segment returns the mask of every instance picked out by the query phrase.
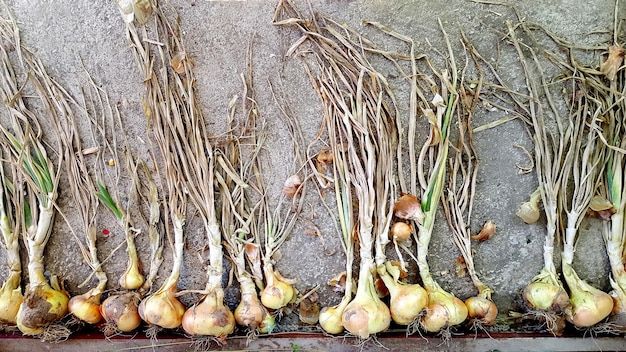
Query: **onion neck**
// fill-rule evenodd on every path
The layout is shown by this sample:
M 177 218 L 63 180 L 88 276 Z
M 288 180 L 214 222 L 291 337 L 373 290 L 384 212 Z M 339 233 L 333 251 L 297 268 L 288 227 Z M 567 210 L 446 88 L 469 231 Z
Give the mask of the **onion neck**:
M 547 223 L 546 227 L 547 229 L 544 246 L 544 270 L 548 272 L 552 276 L 555 278 L 557 277 L 556 268 L 554 264 L 553 254 L 554 252 L 554 242 L 556 231 L 556 221 L 557 207 L 555 203 L 551 201 L 544 200 L 545 207 L 545 211 L 547 218 Z
M 44 272 L 43 257 L 44 247 L 35 245 L 28 239 L 29 245 L 29 261 L 28 266 L 29 282 L 29 286 L 31 287 L 43 285 L 49 285 L 45 277 Z
M 216 220 L 210 223 L 206 223 L 205 226 L 207 232 L 209 251 L 209 259 L 208 274 L 207 291 L 215 290 L 222 287 L 223 259 L 221 240 L 222 240 L 221 232 Z
M 440 290 L 439 286 L 432 277 L 430 273 L 429 265 L 427 261 L 427 255 L 429 243 L 431 235 L 431 229 L 424 227 L 426 226 L 418 225 L 419 232 L 417 250 L 417 262 L 419 269 L 420 276 L 424 285 L 424 287 L 429 293 L 435 291 Z
M 574 244 L 578 228 L 577 229 L 578 216 L 572 212 L 567 212 L 567 224 L 565 236 L 564 241 L 564 246 L 562 256 L 562 260 L 566 263 L 570 265 L 573 263 L 574 249 Z

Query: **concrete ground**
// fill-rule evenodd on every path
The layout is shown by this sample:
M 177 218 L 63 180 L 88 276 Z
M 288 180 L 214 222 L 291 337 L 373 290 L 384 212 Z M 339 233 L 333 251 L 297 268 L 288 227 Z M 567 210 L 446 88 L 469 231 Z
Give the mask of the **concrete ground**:
M 299 120 L 307 143 L 314 138 L 321 120 L 320 102 L 310 84 L 299 59 L 285 56 L 286 51 L 300 36 L 294 30 L 272 26 L 276 1 L 263 0 L 233 1 L 177 0 L 170 2 L 180 15 L 187 55 L 193 61 L 201 107 L 213 134 L 224 132 L 229 100 L 242 92 L 239 75 L 246 71 L 246 52 L 250 39 L 254 34 L 253 65 L 259 111 L 269 120 L 270 135 L 264 156 L 265 176 L 274 201 L 285 178 L 293 173 L 291 140 L 279 117 L 280 112 L 271 95 L 268 82 L 282 87 L 288 105 Z M 18 21 L 24 44 L 34 50 L 54 78 L 78 99 L 81 87 L 86 85 L 85 70 L 110 96 L 112 101 L 120 107 L 132 149 L 142 158 L 148 147 L 142 105 L 143 85 L 126 37 L 125 25 L 113 1 L 40 1 L 6 0 L 7 6 Z M 534 225 L 525 225 L 514 213 L 538 185 L 535 172 L 519 175 L 517 165 L 526 165 L 531 161 L 518 144 L 532 151 L 532 142 L 522 121 L 515 120 L 475 134 L 475 140 L 480 166 L 471 231 L 476 233 L 485 220 L 492 220 L 498 225 L 494 238 L 475 246 L 475 267 L 485 283 L 495 290 L 494 299 L 503 318 L 497 329 L 511 331 L 505 319 L 509 310 L 519 310 L 519 292 L 541 270 L 545 217 Z M 460 55 L 460 31 L 464 32 L 486 59 L 499 61 L 504 80 L 520 90 L 524 80 L 516 69 L 516 57 L 499 57 L 506 19 L 516 20 L 510 8 L 459 0 L 437 1 L 331 0 L 312 0 L 311 8 L 366 34 L 370 33 L 360 24 L 364 20 L 381 22 L 414 39 L 419 53 L 436 56 L 434 49 L 446 50 L 436 19 L 441 20 L 453 43 L 454 50 Z M 344 268 L 344 258 L 339 245 L 339 234 L 328 216 L 313 199 L 304 206 L 302 217 L 315 223 L 320 229 L 320 236 L 309 235 L 303 221 L 299 223 L 281 250 L 282 256 L 276 266 L 284 276 L 297 279 L 296 287 L 302 292 L 319 284 L 321 306 L 337 304 L 342 296 L 327 287 L 326 282 Z M 614 0 L 579 1 L 575 0 L 523 0 L 514 2 L 526 20 L 537 23 L 573 42 L 607 44 L 610 36 L 596 33 L 613 29 Z M 458 255 L 442 212 L 439 212 L 429 257 L 432 273 L 445 289 L 464 299 L 476 293 L 468 277 L 458 278 L 455 273 L 455 261 Z M 58 218 L 46 255 L 46 270 L 63 278 L 72 295 L 85 292 L 76 286 L 88 276 L 88 268 L 82 261 L 62 219 Z M 609 290 L 608 267 L 598 223 L 585 220 L 574 265 L 581 277 L 605 291 Z M 205 246 L 200 219 L 191 217 L 187 224 L 187 251 L 179 289 L 202 289 L 207 281 L 198 252 Z M 109 253 L 124 237 L 104 211 L 98 225 L 113 232 L 99 243 L 102 253 Z M 127 265 L 123 249 L 103 266 L 110 278 L 108 289 L 116 290 L 118 278 Z M 408 110 L 407 85 L 397 74 L 392 79 L 404 119 Z M 473 123 L 478 126 L 505 117 L 504 111 L 480 108 Z M 302 327 L 292 313 L 279 324 L 279 331 L 319 331 L 314 327 Z M 158 285 L 166 278 L 171 262 L 171 252 L 167 249 Z M 140 255 L 147 265 L 147 239 L 138 236 Z M 73 206 L 61 195 L 60 205 L 71 218 Z M 626 2 L 621 0 L 619 18 L 626 18 Z M 228 301 L 234 306 L 237 290 L 229 290 Z M 194 302 L 195 295 L 186 295 L 183 299 L 188 306 Z M 394 73 L 392 66 L 381 66 L 381 72 Z M 306 3 L 297 0 L 298 7 L 306 13 Z M 0 278 L 5 278 L 6 268 L 0 267 Z

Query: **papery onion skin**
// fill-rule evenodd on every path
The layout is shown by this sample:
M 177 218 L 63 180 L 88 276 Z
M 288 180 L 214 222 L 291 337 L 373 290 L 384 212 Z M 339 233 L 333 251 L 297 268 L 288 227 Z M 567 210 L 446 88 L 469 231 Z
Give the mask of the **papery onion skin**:
M 67 314 L 69 298 L 66 293 L 54 289 L 47 284 L 42 284 L 31 288 L 27 291 L 23 302 L 20 306 L 17 315 L 16 323 L 20 331 L 26 335 L 37 335 L 43 333 L 46 327 L 50 324 L 61 319 Z
M 145 323 L 156 325 L 168 329 L 174 329 L 178 327 L 182 324 L 182 318 L 185 312 L 186 308 L 178 299 L 175 294 L 175 286 L 171 289 L 167 289 L 156 293 L 144 299 L 139 306 L 139 315 Z
M 141 318 L 138 311 L 138 305 L 137 305 L 139 298 L 137 294 L 132 292 L 130 293 L 110 296 L 102 302 L 100 309 L 103 317 L 106 322 L 114 326 L 118 330 L 124 332 L 129 332 L 134 330 L 140 326 L 141 322 Z

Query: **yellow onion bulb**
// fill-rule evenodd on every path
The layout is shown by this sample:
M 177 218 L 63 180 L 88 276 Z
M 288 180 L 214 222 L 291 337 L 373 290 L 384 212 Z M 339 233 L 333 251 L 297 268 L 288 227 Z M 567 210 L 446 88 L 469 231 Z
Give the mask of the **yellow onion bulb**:
M 390 289 L 390 302 L 389 309 L 394 322 L 400 325 L 410 325 L 415 319 L 423 310 L 426 306 L 428 302 L 428 295 L 425 289 L 421 285 L 415 284 L 408 285 L 397 283 L 397 289 Z
M 16 324 L 16 321 L 18 310 L 24 299 L 20 286 L 20 275 L 18 271 L 17 273 L 13 275 L 5 282 L 0 290 L 0 323 Z
M 614 305 L 613 298 L 608 294 L 592 286 L 580 278 L 568 262 L 564 262 L 562 268 L 563 274 L 569 288 L 571 294 L 570 299 L 570 306 L 565 311 L 565 316 L 568 321 L 578 327 L 590 327 L 605 319 L 613 310 Z
M 256 295 L 251 293 L 242 294 L 242 298 L 234 313 L 235 320 L 239 325 L 244 326 L 253 330 L 258 329 L 259 332 L 264 333 L 271 333 L 275 326 L 275 322 L 274 318 L 261 303 Z
M 69 312 L 79 319 L 89 324 L 97 324 L 102 320 L 102 316 L 100 308 L 100 300 L 101 294 L 93 289 L 83 294 L 72 297 L 69 301 L 68 306 Z
M 468 311 L 468 315 L 469 319 L 475 321 L 479 321 L 482 325 L 487 326 L 491 326 L 495 324 L 495 320 L 497 316 L 498 312 L 497 308 L 494 302 L 487 298 L 476 296 L 466 299 L 465 304 Z
M 389 327 L 391 320 L 391 315 L 388 307 L 380 300 L 376 294 L 366 295 L 360 295 L 358 294 L 346 307 L 342 315 L 342 323 L 345 329 L 354 335 L 362 339 L 366 339 L 372 334 L 384 331 Z
M 614 303 L 612 297 L 608 294 L 599 290 L 592 292 L 586 292 L 583 294 L 573 295 L 571 300 L 572 306 L 571 313 L 566 314 L 566 319 L 577 327 L 590 327 L 598 323 L 607 317 L 612 312 Z
M 393 239 L 399 242 L 402 242 L 408 240 L 411 235 L 412 231 L 412 227 L 408 224 L 404 222 L 397 222 L 392 225 L 392 226 L 389 233 Z
M 322 308 L 320 312 L 319 319 L 319 323 L 324 331 L 330 334 L 339 334 L 344 331 L 344 327 L 342 321 L 342 316 L 345 308 L 345 304 L 340 304 L 340 305 Z
M 213 336 L 220 337 L 230 335 L 234 330 L 235 324 L 235 320 L 232 313 L 228 308 L 224 306 L 221 299 L 216 299 L 215 294 L 209 294 L 199 303 L 188 309 L 184 314 L 182 318 L 182 327 L 188 334 L 196 336 Z
M 442 290 L 429 293 L 429 303 L 426 309 L 426 313 L 422 318 L 420 322 L 423 328 L 429 332 L 437 332 L 448 327 L 458 325 L 465 321 L 468 315 L 468 310 L 465 303 L 450 293 L 449 293 Z
M 176 298 L 175 285 L 171 289 L 159 290 L 154 294 L 142 300 L 138 308 L 139 314 L 143 321 L 149 324 L 156 325 L 166 329 L 173 329 L 179 327 L 182 323 L 182 319 L 186 309 L 184 305 Z
M 266 307 L 272 309 L 279 309 L 286 306 L 286 305 L 294 300 L 296 291 L 293 286 L 288 282 L 283 279 L 280 275 L 275 272 L 271 273 L 272 277 L 268 280 L 268 284 L 262 291 L 260 295 L 262 304 Z
M 49 284 L 45 283 L 30 288 L 26 293 L 24 300 L 20 306 L 17 315 L 16 323 L 20 331 L 25 335 L 37 335 L 43 333 L 46 327 L 50 324 L 61 319 L 67 314 L 69 297 L 65 292 L 53 289 Z
M 110 296 L 102 302 L 102 304 L 100 308 L 102 316 L 106 322 L 122 332 L 129 332 L 134 330 L 139 327 L 141 323 L 141 319 L 138 312 L 138 302 L 139 298 L 137 294 L 132 292 L 123 294 Z
M 526 286 L 523 292 L 524 299 L 530 308 L 536 310 L 545 310 L 559 313 L 569 306 L 569 297 L 563 288 L 558 285 L 545 282 L 535 281 Z
M 119 281 L 120 286 L 128 290 L 133 290 L 137 289 L 141 287 L 145 280 L 142 274 L 137 260 L 130 260 L 129 265 L 123 275 L 120 276 Z

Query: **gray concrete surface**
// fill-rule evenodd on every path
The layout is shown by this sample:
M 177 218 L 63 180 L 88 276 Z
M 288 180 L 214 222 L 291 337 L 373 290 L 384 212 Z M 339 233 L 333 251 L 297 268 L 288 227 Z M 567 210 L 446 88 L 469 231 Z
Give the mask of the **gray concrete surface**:
M 286 50 L 298 39 L 298 32 L 271 25 L 276 0 L 225 1 L 188 0 L 171 2 L 181 17 L 187 54 L 194 62 L 199 97 L 211 131 L 216 134 L 224 130 L 228 103 L 233 95 L 241 95 L 239 75 L 246 70 L 246 49 L 251 37 L 255 33 L 253 62 L 259 109 L 268 119 L 271 136 L 267 146 L 265 175 L 273 195 L 280 191 L 283 180 L 292 172 L 290 139 L 278 118 L 279 111 L 270 94 L 268 80 L 282 87 L 290 107 L 301 122 L 307 141 L 313 138 L 319 126 L 321 115 L 320 105 L 298 59 L 285 57 Z M 129 137 L 139 154 L 144 156 L 147 146 L 138 140 L 146 140 L 145 121 L 141 106 L 143 86 L 125 36 L 125 26 L 113 1 L 40 1 L 9 0 L 6 5 L 18 20 L 24 43 L 35 51 L 54 77 L 77 98 L 85 83 L 84 69 L 109 93 L 113 102 L 119 102 Z M 528 158 L 515 144 L 532 149 L 531 141 L 521 121 L 513 121 L 475 135 L 480 168 L 472 229 L 475 233 L 485 220 L 492 220 L 499 226 L 496 235 L 489 241 L 476 245 L 476 267 L 484 281 L 495 290 L 494 298 L 503 317 L 512 309 L 516 309 L 519 292 L 541 269 L 544 221 L 529 227 L 514 215 L 517 208 L 537 186 L 535 172 L 519 176 L 516 164 L 528 164 Z M 459 0 L 442 1 L 322 0 L 310 2 L 313 9 L 367 33 L 360 24 L 362 20 L 381 21 L 418 42 L 418 53 L 432 54 L 431 46 L 442 51 L 445 46 L 436 21 L 439 17 L 451 37 L 456 51 L 460 53 L 459 32 L 463 30 L 486 58 L 496 60 L 506 18 L 514 19 L 511 9 Z M 311 203 L 305 206 L 303 217 L 313 220 L 322 230 L 321 237 L 310 236 L 299 224 L 285 244 L 277 267 L 283 275 L 298 280 L 296 287 L 301 291 L 321 284 L 321 305 L 336 304 L 341 297 L 326 287 L 326 281 L 342 270 L 344 259 L 339 249 L 338 234 L 318 205 Z M 614 0 L 579 1 L 575 0 L 525 0 L 514 3 L 525 17 L 573 41 L 607 40 L 608 36 L 588 34 L 612 28 Z M 455 277 L 455 260 L 458 255 L 445 220 L 440 211 L 429 258 L 434 275 L 444 288 L 464 299 L 475 293 L 469 279 Z M 84 280 L 88 273 L 67 233 L 66 226 L 59 217 L 46 254 L 47 270 L 65 279 L 71 294 L 83 293 L 76 285 Z M 608 268 L 598 227 L 590 222 L 585 224 L 575 266 L 581 276 L 604 290 L 608 289 Z M 206 279 L 196 252 L 205 244 L 199 219 L 190 219 L 187 228 L 187 253 L 179 289 L 202 289 Z M 111 279 L 108 288 L 115 291 L 118 277 L 127 265 L 124 252 L 120 251 L 104 266 Z M 512 67 L 503 78 L 519 90 L 523 82 L 513 58 L 501 57 L 499 67 Z M 396 76 L 392 83 L 397 89 L 403 119 L 408 112 L 407 85 Z M 480 109 L 474 120 L 476 126 L 502 118 L 505 112 Z M 102 253 L 108 253 L 123 237 L 119 230 L 99 242 Z M 284 331 L 303 330 L 291 314 L 278 327 Z M 159 284 L 168 273 L 171 256 L 168 249 Z M 98 223 L 115 228 L 112 219 L 104 212 Z M 61 206 L 71 216 L 71 206 L 62 196 Z M 138 237 L 139 248 L 146 248 L 146 239 Z M 184 296 L 185 304 L 193 303 L 194 295 Z M 324 255 L 324 248 L 338 250 L 332 255 Z M 622 1 L 621 18 L 625 17 L 626 2 Z M 229 298 L 232 305 L 237 291 L 230 291 Z M 392 67 L 381 67 L 382 72 L 394 72 Z M 5 278 L 6 268 L 1 266 L 0 278 Z M 301 10 L 307 8 L 303 2 L 297 1 Z M 145 250 L 140 256 L 147 262 Z

